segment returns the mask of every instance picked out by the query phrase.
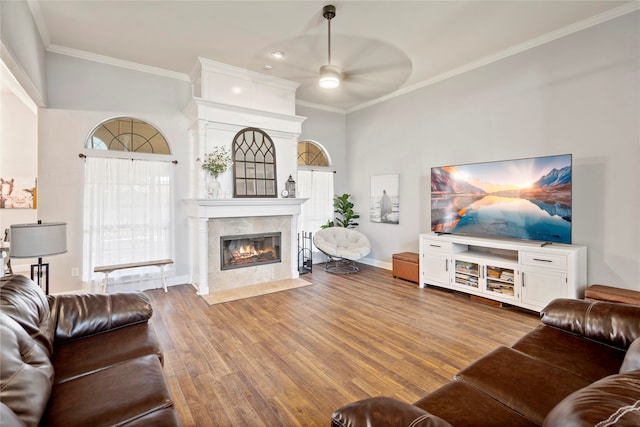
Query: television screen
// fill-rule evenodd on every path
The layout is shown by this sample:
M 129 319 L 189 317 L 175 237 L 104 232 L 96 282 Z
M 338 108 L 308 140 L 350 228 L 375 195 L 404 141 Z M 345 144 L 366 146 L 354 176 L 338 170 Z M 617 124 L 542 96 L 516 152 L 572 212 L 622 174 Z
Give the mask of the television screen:
M 561 155 L 431 168 L 431 230 L 437 233 L 455 233 L 488 237 L 499 237 L 571 244 L 572 187 L 572 155 Z

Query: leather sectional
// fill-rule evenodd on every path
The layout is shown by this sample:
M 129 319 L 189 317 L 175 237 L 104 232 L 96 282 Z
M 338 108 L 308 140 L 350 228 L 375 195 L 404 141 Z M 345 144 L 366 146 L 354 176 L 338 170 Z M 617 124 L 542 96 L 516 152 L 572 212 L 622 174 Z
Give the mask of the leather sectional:
M 509 347 L 499 347 L 460 371 L 451 382 L 410 404 L 387 397 L 374 397 L 349 404 L 335 411 L 332 417 L 332 427 L 381 426 L 564 426 L 640 426 L 640 307 L 627 304 L 566 299 L 552 301 L 541 313 L 542 324 Z
M 142 293 L 90 294 L 46 296 L 33 281 L 22 276 L 11 276 L 0 279 L 0 340 L 2 344 L 0 366 L 0 418 L 2 426 L 103 426 L 112 425 L 135 426 L 180 426 L 164 376 L 162 367 L 163 357 L 157 336 L 148 321 L 153 313 L 148 298 Z

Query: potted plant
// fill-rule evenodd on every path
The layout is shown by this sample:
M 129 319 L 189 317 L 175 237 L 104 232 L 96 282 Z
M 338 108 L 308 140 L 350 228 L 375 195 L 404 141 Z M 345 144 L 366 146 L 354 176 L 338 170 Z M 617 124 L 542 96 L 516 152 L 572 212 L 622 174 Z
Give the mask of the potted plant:
M 341 227 L 354 229 L 360 224 L 355 221 L 360 216 L 353 211 L 354 205 L 350 200 L 351 195 L 346 193 L 340 196 L 336 195 L 333 200 L 334 211 L 337 215 L 335 220 L 331 220 L 320 228 Z
M 211 198 L 217 198 L 220 190 L 220 184 L 217 180 L 218 176 L 228 170 L 232 163 L 231 155 L 225 146 L 216 146 L 212 151 L 205 155 L 203 159 L 198 158 L 197 160 L 201 162 L 201 167 L 214 179 L 209 181 L 207 187 L 207 196 Z

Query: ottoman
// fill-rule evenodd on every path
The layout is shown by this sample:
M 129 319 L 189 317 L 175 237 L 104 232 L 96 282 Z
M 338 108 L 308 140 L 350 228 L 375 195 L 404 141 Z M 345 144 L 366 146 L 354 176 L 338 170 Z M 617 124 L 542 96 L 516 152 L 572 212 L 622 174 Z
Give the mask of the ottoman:
M 392 265 L 393 277 L 402 279 L 416 283 L 419 283 L 419 254 L 412 252 L 404 252 L 393 254 L 392 259 Z

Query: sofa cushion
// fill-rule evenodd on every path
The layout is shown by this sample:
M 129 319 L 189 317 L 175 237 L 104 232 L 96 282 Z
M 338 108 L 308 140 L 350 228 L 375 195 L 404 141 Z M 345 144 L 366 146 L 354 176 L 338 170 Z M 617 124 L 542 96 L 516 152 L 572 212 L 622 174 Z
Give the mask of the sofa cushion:
M 631 345 L 627 351 L 619 372 L 620 374 L 627 373 L 633 371 L 640 370 L 640 338 L 637 338 Z
M 43 425 L 72 427 L 77 426 L 103 426 L 124 425 L 131 423 L 156 411 L 171 407 L 172 402 L 159 359 L 155 356 L 149 355 L 127 361 L 93 373 L 59 384 L 54 385 L 49 404 L 43 418 Z
M 589 384 L 586 380 L 565 370 L 548 364 L 543 361 L 507 347 L 500 347 L 476 361 L 456 374 L 456 379 L 460 380 L 475 387 L 535 423 L 541 425 L 544 419 L 554 406 L 569 394 Z
M 527 334 L 515 343 L 512 348 L 535 358 L 543 360 L 547 363 L 569 371 L 590 382 L 618 372 L 625 357 L 625 351 L 569 333 L 565 331 L 547 326 L 541 325 Z
M 54 372 L 46 350 L 27 333 L 18 322 L 8 315 L 2 310 L 0 314 L 0 342 L 2 346 L 0 365 L 0 401 L 9 408 L 22 423 L 27 426 L 38 426 L 51 392 Z
M 335 411 L 332 416 L 332 427 L 368 426 L 385 427 L 452 427 L 449 423 L 417 407 L 401 401 L 387 397 L 375 397 L 351 403 Z
M 131 293 L 63 295 L 49 296 L 49 304 L 51 308 L 52 323 L 55 327 L 55 343 L 64 341 L 87 337 L 137 323 L 145 323 L 151 318 L 153 310 L 148 297 L 141 292 L 129 292 Z
M 65 341 L 55 346 L 52 358 L 53 365 L 55 370 L 55 383 L 61 383 L 80 376 L 92 373 L 133 358 L 148 355 L 154 355 L 162 361 L 162 353 L 154 328 L 148 323 L 142 323 L 114 330 L 108 333 L 95 335 L 79 340 Z
M 537 425 L 491 397 L 474 387 L 461 381 L 452 381 L 414 403 L 418 407 L 443 419 L 457 427 L 478 427 L 481 419 L 483 427 L 532 427 Z
M 0 278 L 0 309 L 19 323 L 24 330 L 34 339 L 41 344 L 50 357 L 53 345 L 53 330 L 50 324 L 50 312 L 48 303 L 45 295 L 41 288 L 37 286 L 33 280 L 20 275 L 15 275 Z
M 602 343 L 626 350 L 633 341 L 640 337 L 640 306 L 605 302 L 591 302 L 582 300 L 564 299 L 557 299 L 548 304 L 541 312 L 541 319 L 544 324 L 571 332 Z
M 577 427 L 598 426 L 602 427 L 611 426 L 640 426 L 640 371 L 634 371 L 626 374 L 618 374 L 607 377 L 571 394 L 557 405 L 549 414 L 545 420 L 544 426 L 551 427 Z

